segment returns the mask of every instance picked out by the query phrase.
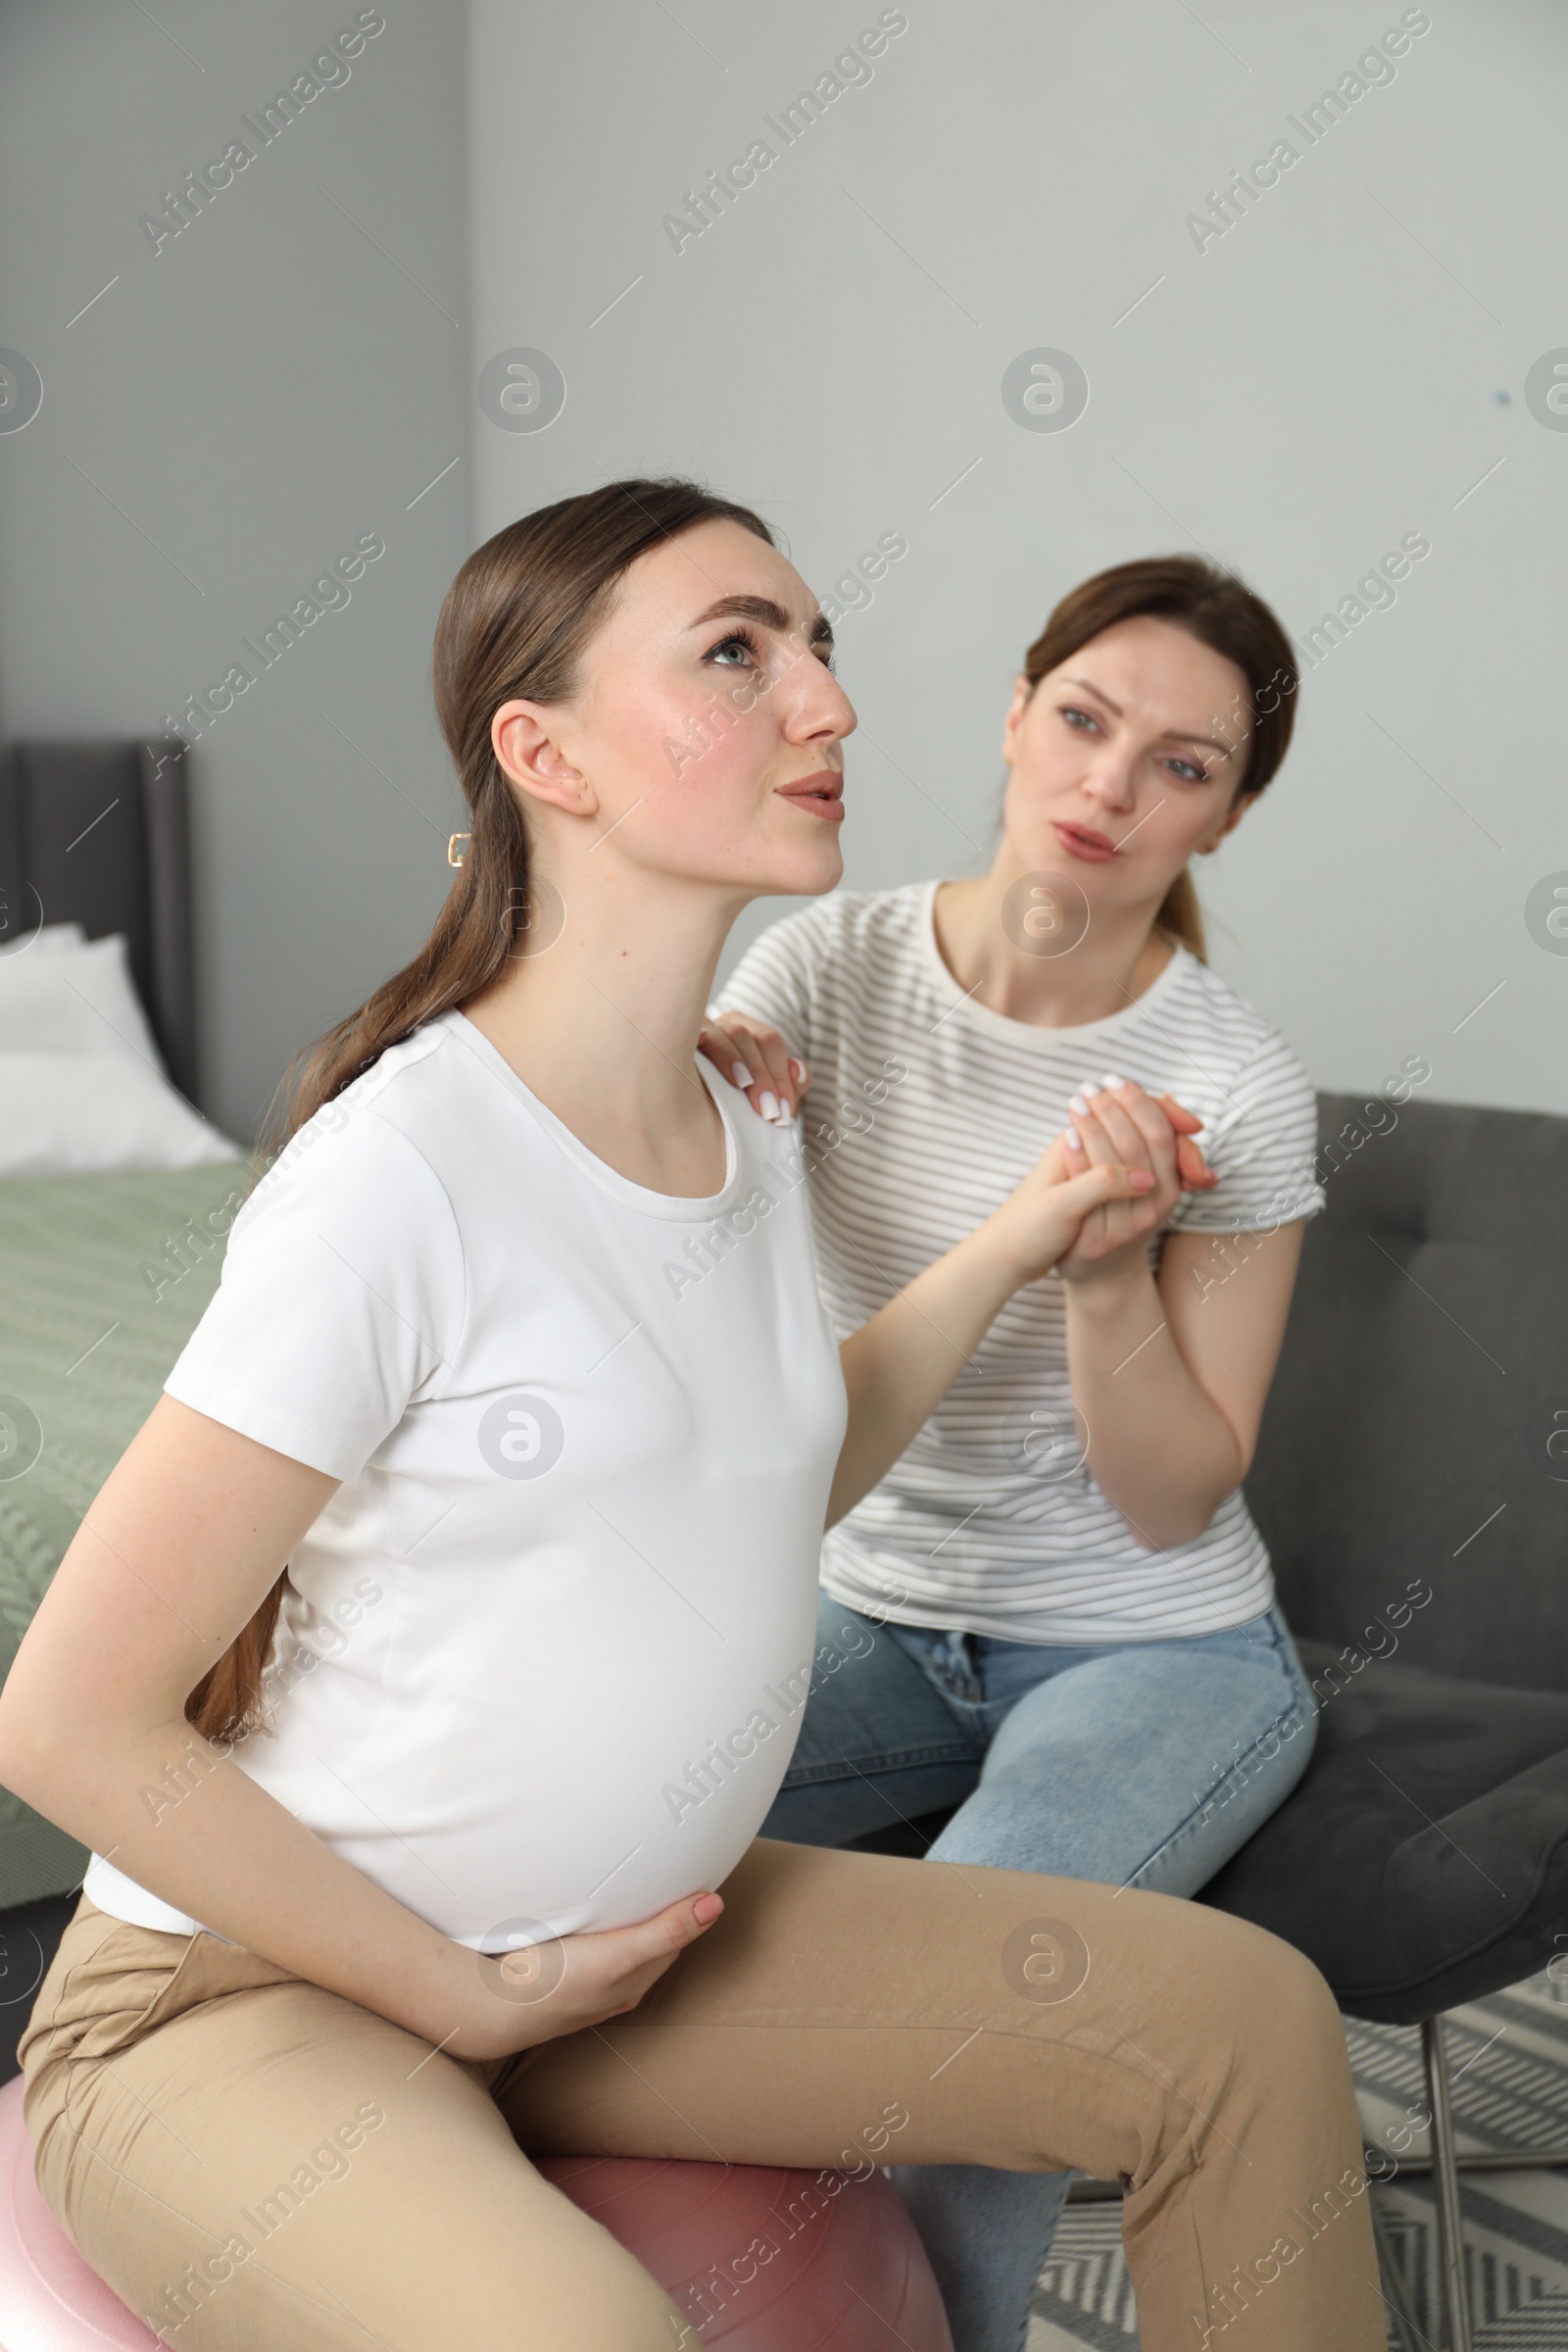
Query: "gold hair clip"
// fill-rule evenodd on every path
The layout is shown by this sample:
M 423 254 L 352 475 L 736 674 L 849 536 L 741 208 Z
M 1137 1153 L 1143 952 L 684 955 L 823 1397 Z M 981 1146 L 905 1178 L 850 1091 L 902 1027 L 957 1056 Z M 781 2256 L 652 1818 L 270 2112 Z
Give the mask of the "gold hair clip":
M 454 854 L 460 842 L 466 844 L 471 843 L 471 833 L 462 832 L 454 832 L 449 838 L 447 849 L 447 861 L 451 867 L 462 867 L 466 861 L 464 857 Z

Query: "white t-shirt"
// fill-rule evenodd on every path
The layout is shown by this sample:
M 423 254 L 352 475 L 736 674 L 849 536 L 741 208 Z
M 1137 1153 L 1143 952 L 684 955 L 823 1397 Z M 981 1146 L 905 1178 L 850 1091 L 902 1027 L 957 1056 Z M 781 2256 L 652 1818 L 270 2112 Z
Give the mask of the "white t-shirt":
M 839 893 L 774 924 L 753 945 L 719 994 L 719 1004 L 775 1024 L 814 1073 L 802 1119 L 825 1304 L 841 1338 L 857 1330 L 903 1286 L 966 1236 L 1007 1197 L 1070 1119 L 1069 1096 L 1109 1072 L 1177 1097 L 1209 1124 L 1216 1190 L 1182 1196 L 1168 1226 L 1187 1232 L 1260 1232 L 1316 1213 L 1324 1200 L 1311 1172 L 1317 1126 L 1312 1084 L 1285 1042 L 1213 972 L 1182 949 L 1145 993 L 1111 1017 L 1063 1029 L 1019 1023 L 966 998 L 942 960 L 932 928 L 934 882 L 877 894 Z M 824 1541 L 821 1581 L 835 1599 L 905 1622 L 1038 1643 L 1086 1644 L 1200 1635 L 1246 1621 L 1272 1605 L 1267 1552 L 1238 1489 L 1199 1538 L 1161 1552 L 1141 1543 L 1084 1467 L 1085 1430 L 1072 1405 L 1062 1282 L 1054 1275 L 1016 1295 L 891 1473 Z
M 699 1059 L 728 1138 L 724 1189 L 709 1200 L 670 1199 L 612 1171 L 537 1100 L 472 1023 L 453 1011 L 398 1046 L 306 1125 L 235 1219 L 219 1291 L 167 1383 L 168 1394 L 219 1422 L 344 1482 L 295 1551 L 270 1671 L 273 1728 L 235 1745 L 235 1760 L 332 1849 L 445 1935 L 481 1950 L 635 1922 L 725 1879 L 756 1834 L 786 1772 L 809 1683 L 821 1528 L 847 1412 L 837 1351 L 818 1300 L 799 1142 L 764 1124 Z M 85 1890 L 104 1911 L 154 1928 L 188 1934 L 196 1924 L 95 1857 Z

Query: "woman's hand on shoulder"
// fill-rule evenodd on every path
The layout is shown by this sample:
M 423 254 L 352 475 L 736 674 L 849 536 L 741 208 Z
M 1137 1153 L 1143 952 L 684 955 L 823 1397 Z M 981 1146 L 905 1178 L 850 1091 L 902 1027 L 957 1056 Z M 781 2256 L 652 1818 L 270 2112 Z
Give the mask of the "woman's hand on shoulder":
M 495 2059 L 596 2026 L 633 2009 L 681 1953 L 714 1923 L 724 1906 L 716 1892 L 684 1897 L 648 1920 L 629 1927 L 567 1936 L 493 1956 L 449 1942 L 447 1973 L 427 2036 L 457 2058 Z
M 760 1117 L 783 1126 L 791 1125 L 801 1100 L 810 1084 L 810 1068 L 792 1054 L 786 1041 L 776 1029 L 738 1013 L 726 1012 L 721 1020 L 707 1024 L 699 1036 L 699 1050 L 748 1100 Z

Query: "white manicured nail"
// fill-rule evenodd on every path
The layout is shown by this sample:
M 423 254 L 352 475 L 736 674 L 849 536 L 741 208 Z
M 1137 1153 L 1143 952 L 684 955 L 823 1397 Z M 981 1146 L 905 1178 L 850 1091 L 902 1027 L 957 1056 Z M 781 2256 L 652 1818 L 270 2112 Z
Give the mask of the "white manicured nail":
M 1064 1131 L 1066 1141 L 1072 1151 L 1081 1153 L 1082 1148 L 1081 1140 L 1076 1130 L 1069 1125 Z
M 738 1061 L 734 1064 L 732 1073 L 734 1085 L 743 1090 L 748 1089 L 755 1083 L 752 1073 L 744 1062 Z
M 1117 1090 L 1123 1087 L 1127 1082 L 1122 1078 L 1113 1074 L 1107 1074 L 1102 1081 L 1103 1087 L 1108 1090 Z
M 1079 1117 L 1085 1117 L 1089 1115 L 1089 1105 L 1087 1100 L 1081 1095 L 1076 1095 L 1070 1099 L 1069 1108 Z
M 777 1097 L 769 1090 L 764 1090 L 760 1097 L 758 1108 L 764 1119 L 777 1123 L 780 1107 Z

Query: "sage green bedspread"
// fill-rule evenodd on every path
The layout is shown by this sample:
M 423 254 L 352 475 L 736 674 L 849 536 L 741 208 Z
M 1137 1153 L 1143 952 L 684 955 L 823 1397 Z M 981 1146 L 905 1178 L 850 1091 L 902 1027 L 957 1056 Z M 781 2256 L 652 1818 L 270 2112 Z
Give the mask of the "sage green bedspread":
M 148 1170 L 0 1181 L 0 1675 L 4 1676 L 59 1561 L 107 1474 L 157 1399 L 162 1384 L 216 1288 L 226 1228 L 251 1180 L 247 1164 L 223 1162 L 179 1171 Z M 85 1850 L 0 1788 L 0 1910 L 77 1886 L 87 1859 Z

